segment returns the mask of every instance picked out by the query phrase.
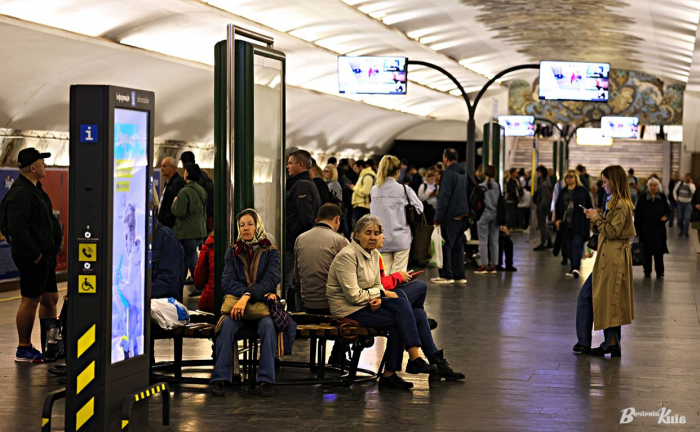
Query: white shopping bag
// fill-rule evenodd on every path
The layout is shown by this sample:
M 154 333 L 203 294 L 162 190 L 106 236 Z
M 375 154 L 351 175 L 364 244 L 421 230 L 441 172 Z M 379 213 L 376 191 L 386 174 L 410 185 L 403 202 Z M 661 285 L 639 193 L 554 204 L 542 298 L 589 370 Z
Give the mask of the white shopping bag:
M 431 238 L 431 244 L 430 249 L 431 253 L 431 257 L 429 262 L 431 266 L 434 266 L 440 269 L 443 267 L 443 256 L 442 252 L 443 240 L 441 236 L 441 228 L 438 224 L 433 231 Z
M 157 299 L 151 299 L 151 318 L 162 328 L 166 330 L 171 330 L 180 327 L 186 326 L 190 321 L 189 314 L 185 306 L 173 298 Z

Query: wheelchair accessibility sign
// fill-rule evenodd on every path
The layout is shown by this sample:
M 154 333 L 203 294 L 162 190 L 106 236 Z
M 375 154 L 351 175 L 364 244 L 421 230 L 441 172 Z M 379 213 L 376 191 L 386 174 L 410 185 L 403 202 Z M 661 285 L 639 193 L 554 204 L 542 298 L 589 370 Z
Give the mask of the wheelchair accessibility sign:
M 84 293 L 95 294 L 97 285 L 96 279 L 96 275 L 80 275 L 78 282 L 78 293 Z

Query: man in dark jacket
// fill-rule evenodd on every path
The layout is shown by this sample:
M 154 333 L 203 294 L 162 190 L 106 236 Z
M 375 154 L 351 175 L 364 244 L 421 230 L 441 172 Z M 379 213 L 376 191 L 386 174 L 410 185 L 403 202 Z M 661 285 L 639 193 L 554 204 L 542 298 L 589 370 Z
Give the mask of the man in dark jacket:
M 179 191 L 185 186 L 186 182 L 179 174 L 177 170 L 177 161 L 171 157 L 165 157 L 161 164 L 161 173 L 167 180 L 163 186 L 161 194 L 161 198 L 159 204 L 157 218 L 160 223 L 165 226 L 172 229 L 175 225 L 176 219 L 171 210 L 172 204 Z
M 509 171 L 509 177 L 506 184 L 506 194 L 507 222 L 506 226 L 510 229 L 514 228 L 518 209 L 518 204 L 521 200 L 523 195 L 523 191 L 519 181 L 517 169 L 512 167 Z
M 306 150 L 296 150 L 288 155 L 287 171 L 289 175 L 286 186 L 287 191 L 286 196 L 286 236 L 284 256 L 284 262 L 286 297 L 290 309 L 296 311 L 297 305 L 301 305 L 300 290 L 293 284 L 294 270 L 294 247 L 297 237 L 301 234 L 311 229 L 315 224 L 315 217 L 321 205 L 321 200 L 317 189 L 309 174 L 309 169 L 311 165 L 311 156 Z
M 41 153 L 33 148 L 26 148 L 19 152 L 17 164 L 20 169 L 20 175 L 7 193 L 2 206 L 2 226 L 3 234 L 11 244 L 12 258 L 20 273 L 20 289 L 22 298 L 16 319 L 19 341 L 15 361 L 38 363 L 43 361 L 42 354 L 32 346 L 31 337 L 38 306 L 40 319 L 56 319 L 57 315 L 56 307 L 58 299 L 56 276 L 55 272 L 56 256 L 61 247 L 62 235 L 61 226 L 52 211 L 52 205 L 39 180 L 45 176 L 45 164 L 44 159 L 50 157 L 50 153 Z
M 185 279 L 188 270 L 186 265 L 184 249 L 173 231 L 159 222 L 155 221 L 153 238 L 152 261 L 151 260 L 152 270 L 151 299 L 172 297 L 181 302 L 183 301 L 183 291 Z
M 536 171 L 538 180 L 538 184 L 535 196 L 535 200 L 537 215 L 538 226 L 541 236 L 541 244 L 533 249 L 536 251 L 541 251 L 552 247 L 551 234 L 548 225 L 548 220 L 551 214 L 551 207 L 553 192 L 553 185 L 549 177 L 547 168 L 543 166 L 539 166 Z
M 438 195 L 438 204 L 434 220 L 436 226 L 440 226 L 442 237 L 444 241 L 443 248 L 443 267 L 440 271 L 440 277 L 432 278 L 431 282 L 444 284 L 451 283 L 465 283 L 464 248 L 466 240 L 464 233 L 468 226 L 468 212 L 467 179 L 464 168 L 457 163 L 458 153 L 453 149 L 445 149 L 443 156 L 443 162 L 446 168 L 441 177 Z

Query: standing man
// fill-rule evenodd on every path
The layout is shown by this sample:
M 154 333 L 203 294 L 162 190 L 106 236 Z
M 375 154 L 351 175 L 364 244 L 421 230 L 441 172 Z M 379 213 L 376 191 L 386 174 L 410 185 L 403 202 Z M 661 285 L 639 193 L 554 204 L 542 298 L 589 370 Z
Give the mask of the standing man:
M 210 177 L 206 173 L 206 172 L 200 169 L 201 176 L 197 182 L 207 193 L 206 212 L 206 227 L 207 233 L 211 232 L 214 228 L 214 184 Z M 185 168 L 190 164 L 196 164 L 194 152 L 186 151 L 181 154 L 180 159 L 182 163 L 182 167 Z
M 291 311 L 301 311 L 302 304 L 300 290 L 293 282 L 294 276 L 294 248 L 297 238 L 303 233 L 311 229 L 315 224 L 315 218 L 321 205 L 321 200 L 315 184 L 311 179 L 309 172 L 311 165 L 311 154 L 304 150 L 297 150 L 290 153 L 288 157 L 287 170 L 289 175 L 286 185 L 287 190 L 286 197 L 286 223 L 287 229 L 284 255 L 285 287 L 285 296 Z
M 58 296 L 55 270 L 57 254 L 61 249 L 62 231 L 59 222 L 53 214 L 50 198 L 44 191 L 39 180 L 45 177 L 46 164 L 43 159 L 50 157 L 51 153 L 41 153 L 34 148 L 27 148 L 19 151 L 17 164 L 21 173 L 8 192 L 0 208 L 0 216 L 2 233 L 11 244 L 12 258 L 20 273 L 21 302 L 16 317 L 16 323 L 19 341 L 16 353 L 15 362 L 41 363 L 44 356 L 30 343 L 37 307 L 39 307 L 39 319 L 56 319 Z M 42 348 L 46 345 L 42 339 Z
M 551 234 L 548 225 L 548 220 L 551 213 L 551 208 L 553 192 L 553 185 L 549 177 L 547 168 L 543 166 L 538 166 L 536 173 L 538 180 L 538 184 L 535 196 L 535 200 L 537 215 L 537 221 L 541 236 L 541 244 L 533 249 L 536 251 L 541 251 L 552 247 Z
M 684 181 L 676 183 L 673 194 L 676 201 L 679 215 L 678 218 L 680 231 L 679 236 L 689 237 L 690 218 L 692 210 L 692 206 L 691 201 L 696 189 L 695 184 L 693 183 L 691 174 L 688 172 L 685 176 Z
M 161 193 L 161 197 L 158 208 L 157 220 L 163 225 L 171 229 L 175 226 L 176 218 L 172 213 L 171 207 L 175 198 L 181 189 L 185 186 L 186 182 L 179 174 L 177 170 L 177 161 L 171 157 L 165 157 L 161 164 L 161 173 L 167 180 L 163 186 Z
M 456 283 L 466 284 L 464 258 L 464 248 L 466 240 L 464 233 L 468 226 L 467 176 L 463 167 L 457 163 L 458 154 L 456 150 L 449 148 L 443 152 L 443 163 L 446 168 L 442 174 L 438 196 L 438 204 L 434 220 L 435 225 L 440 227 L 443 240 L 443 267 L 440 271 L 440 277 L 430 279 L 432 282 L 441 284 Z
M 310 230 L 302 234 L 297 238 L 295 246 L 294 273 L 295 279 L 299 284 L 304 307 L 307 313 L 314 314 L 331 315 L 326 294 L 326 285 L 331 264 L 335 257 L 349 242 L 346 238 L 337 233 L 341 223 L 342 209 L 336 205 L 328 203 L 323 205 L 318 212 L 315 226 Z
M 518 204 L 522 201 L 523 192 L 518 176 L 517 168 L 511 168 L 509 171 L 509 178 L 506 184 L 507 224 L 508 229 L 512 229 L 517 225 L 515 224 L 518 208 Z
M 677 207 L 677 202 L 674 195 L 675 187 L 680 182 L 680 178 L 678 172 L 674 172 L 668 186 L 668 196 L 670 209 L 670 213 L 668 226 L 673 228 L 674 224 L 674 219 Z M 680 218 L 678 224 L 680 225 Z

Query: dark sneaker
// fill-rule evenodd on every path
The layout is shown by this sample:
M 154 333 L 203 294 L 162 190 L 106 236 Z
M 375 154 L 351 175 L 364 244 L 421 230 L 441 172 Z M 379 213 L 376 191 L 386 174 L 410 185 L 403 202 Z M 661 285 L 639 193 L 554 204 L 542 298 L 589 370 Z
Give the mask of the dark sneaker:
M 435 365 L 431 365 L 423 359 L 419 357 L 415 360 L 409 360 L 406 369 L 406 373 L 413 374 L 428 374 L 433 373 L 437 371 L 437 367 Z
M 497 274 L 497 267 L 494 265 L 490 265 L 488 268 L 489 275 L 490 274 Z
M 382 375 L 379 380 L 379 389 L 387 389 L 408 390 L 413 388 L 413 383 L 403 380 L 399 375 L 395 373 L 387 377 Z
M 462 373 L 453 371 L 448 362 L 444 358 L 442 349 L 438 353 L 432 356 L 428 356 L 429 362 L 437 367 L 437 372 L 433 373 L 429 375 L 429 381 L 439 381 L 444 378 L 447 381 L 457 381 L 465 379 L 465 375 Z
M 573 348 L 573 351 L 577 353 L 586 354 L 590 354 L 591 352 L 591 347 L 587 347 L 579 344 L 580 343 L 576 343 Z
M 212 392 L 212 394 L 215 396 L 221 397 L 225 396 L 225 385 L 224 381 L 217 381 L 213 383 Z
M 430 330 L 434 330 L 438 327 L 438 323 L 435 319 L 429 318 L 428 319 Z
M 657 274 L 657 279 L 664 279 L 664 274 Z
M 508 267 L 506 267 L 505 270 L 507 272 L 517 272 L 517 268 L 516 268 L 512 266 Z
M 475 272 L 475 274 L 480 274 L 478 275 L 490 273 L 489 272 L 489 270 L 487 266 L 482 265 L 480 266 L 479 266 Z
M 16 353 L 15 362 L 41 363 L 43 362 L 43 357 L 41 353 L 31 345 L 27 347 L 22 347 L 18 346 Z
M 274 396 L 274 391 L 271 384 L 267 382 L 262 382 L 260 385 L 260 393 L 262 397 L 270 397 Z
M 533 251 L 542 251 L 546 249 L 546 246 L 544 244 L 540 244 L 540 245 L 534 248 Z
M 579 270 L 573 270 L 573 276 L 576 280 L 577 279 L 580 277 L 580 273 Z

